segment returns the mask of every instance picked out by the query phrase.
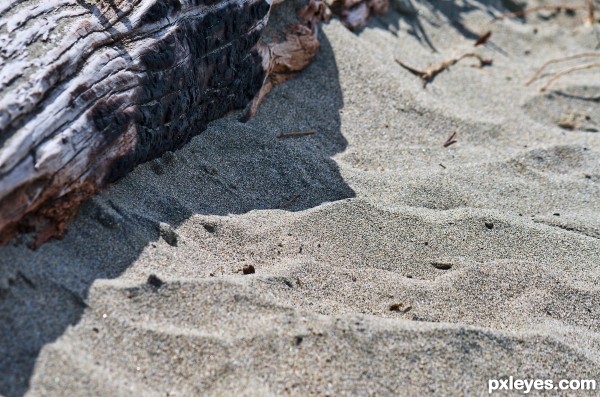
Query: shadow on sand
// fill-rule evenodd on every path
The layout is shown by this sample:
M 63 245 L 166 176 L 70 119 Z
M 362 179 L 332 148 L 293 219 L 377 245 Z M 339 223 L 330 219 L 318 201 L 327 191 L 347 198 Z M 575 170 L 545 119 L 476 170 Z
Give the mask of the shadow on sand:
M 63 334 L 67 327 L 78 322 L 87 306 L 86 301 L 89 288 L 96 279 L 116 278 L 135 261 L 146 246 L 160 238 L 160 221 L 175 228 L 194 214 L 218 215 L 239 214 L 262 209 L 283 209 L 289 211 L 299 211 L 330 201 L 353 197 L 354 193 L 343 180 L 331 156 L 345 149 L 347 143 L 340 131 L 340 111 L 343 101 L 335 59 L 327 37 L 321 36 L 322 47 L 317 60 L 304 72 L 304 76 L 277 87 L 263 104 L 256 118 L 245 124 L 239 123 L 234 115 L 212 123 L 207 130 L 181 150 L 139 167 L 131 174 L 85 204 L 62 241 L 52 241 L 31 252 L 24 245 L 0 248 L 0 306 L 0 395 L 21 396 L 27 391 L 37 358 L 43 346 L 54 341 Z M 277 138 L 279 134 L 299 131 L 316 131 L 314 135 L 297 138 Z M 302 112 L 295 109 L 311 109 Z

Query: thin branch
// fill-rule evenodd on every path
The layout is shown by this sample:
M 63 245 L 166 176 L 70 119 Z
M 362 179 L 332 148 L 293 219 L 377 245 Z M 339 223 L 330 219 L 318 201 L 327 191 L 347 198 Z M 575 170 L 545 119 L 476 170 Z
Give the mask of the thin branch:
M 492 34 L 492 32 L 490 29 L 483 34 L 475 41 L 474 46 L 485 45 L 490 38 Z
M 433 80 L 437 75 L 463 59 L 468 58 L 475 58 L 479 60 L 479 67 L 481 68 L 492 64 L 493 60 L 489 58 L 485 58 L 478 54 L 474 53 L 466 53 L 459 56 L 444 61 L 438 65 L 424 71 L 414 68 L 397 59 L 394 60 L 402 67 L 423 80 L 425 85 Z
M 285 138 L 300 137 L 304 136 L 313 135 L 317 132 L 313 130 L 309 130 L 311 131 L 298 131 L 286 133 L 283 133 L 277 136 L 277 138 Z
M 447 139 L 444 143 L 443 146 L 444 148 L 448 147 L 453 144 L 457 142 L 457 140 L 453 138 L 455 138 L 457 134 L 456 132 L 453 132 Z
M 596 63 L 591 63 L 572 67 L 559 72 L 553 77 L 543 86 L 540 89 L 540 91 L 544 91 L 553 83 L 562 77 L 573 72 L 580 70 L 592 69 L 593 68 L 600 67 L 600 62 L 594 62 Z
M 587 52 L 585 53 L 577 54 L 565 57 L 550 60 L 545 63 L 535 71 L 525 84 L 525 85 L 529 85 L 538 78 L 545 68 L 549 65 L 566 61 L 587 57 L 593 57 L 600 56 L 600 52 Z

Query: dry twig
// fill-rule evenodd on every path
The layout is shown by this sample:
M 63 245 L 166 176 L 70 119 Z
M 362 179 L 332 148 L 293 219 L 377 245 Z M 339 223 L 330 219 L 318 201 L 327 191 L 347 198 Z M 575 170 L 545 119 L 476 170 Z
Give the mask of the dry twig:
M 550 60 L 545 63 L 535 71 L 525 84 L 530 85 L 534 81 L 539 78 L 539 77 L 546 67 L 552 64 L 563 62 L 576 59 L 588 57 L 600 57 L 600 51 L 596 51 L 594 52 L 587 52 Z
M 457 134 L 456 132 L 453 132 L 447 139 L 443 145 L 445 148 L 457 142 L 457 140 L 453 138 L 455 138 Z
M 483 34 L 475 41 L 474 46 L 485 45 L 490 38 L 492 34 L 492 32 L 493 31 L 489 30 Z
M 311 131 L 299 131 L 295 132 L 283 133 L 277 136 L 277 138 L 285 138 L 300 137 L 304 136 L 313 135 L 317 132 L 313 130 L 309 130 Z
M 485 58 L 478 54 L 474 53 L 466 53 L 457 57 L 451 58 L 442 62 L 438 65 L 424 71 L 419 70 L 408 65 L 397 59 L 395 61 L 401 66 L 413 74 L 419 77 L 424 81 L 424 85 L 430 82 L 440 73 L 448 69 L 453 65 L 463 59 L 468 58 L 475 58 L 479 60 L 479 66 L 480 68 L 491 65 L 493 62 L 493 60 L 489 58 Z
M 548 81 L 540 89 L 540 91 L 544 91 L 553 83 L 564 76 L 573 72 L 580 70 L 584 70 L 589 69 L 596 68 L 600 67 L 600 61 L 591 63 L 580 65 L 568 68 L 557 73 Z

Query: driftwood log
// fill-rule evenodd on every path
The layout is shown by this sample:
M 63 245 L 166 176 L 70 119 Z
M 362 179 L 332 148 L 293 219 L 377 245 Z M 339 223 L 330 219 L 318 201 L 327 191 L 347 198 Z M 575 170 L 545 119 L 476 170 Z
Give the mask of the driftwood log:
M 208 123 L 233 110 L 248 108 L 243 119 L 251 117 L 273 85 L 282 82 L 308 65 L 319 49 L 318 32 L 319 22 L 330 17 L 329 7 L 321 0 L 279 0 L 273 4 L 268 0 L 45 0 L 5 0 L 0 3 L 0 244 L 8 242 L 20 232 L 33 232 L 36 236 L 33 248 L 53 237 L 60 238 L 83 200 L 128 173 L 137 165 L 180 147 L 205 129 Z M 364 7 L 357 1 L 332 6 L 346 23 L 344 7 Z M 364 1 L 371 10 L 372 0 Z

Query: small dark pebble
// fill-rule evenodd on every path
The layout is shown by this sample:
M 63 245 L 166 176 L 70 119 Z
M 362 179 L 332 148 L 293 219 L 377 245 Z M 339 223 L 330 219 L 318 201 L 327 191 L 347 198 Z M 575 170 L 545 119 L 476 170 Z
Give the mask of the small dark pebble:
M 409 305 L 405 305 L 402 303 L 395 303 L 391 305 L 390 304 L 389 310 L 392 311 L 400 312 L 405 313 L 411 310 L 412 308 L 413 307 Z
M 255 273 L 255 269 L 253 265 L 247 265 L 242 268 L 242 272 L 244 275 L 253 274 Z
M 591 179 L 592 176 L 588 174 L 586 174 L 585 177 L 587 179 Z
M 214 225 L 208 224 L 203 224 L 204 229 L 208 232 L 212 234 L 213 233 L 216 231 L 216 227 Z
M 303 337 L 301 336 L 296 336 L 295 338 L 295 342 L 296 346 L 299 346 L 303 341 Z
M 494 225 L 492 222 L 485 222 L 485 224 L 486 228 L 491 229 L 489 230 L 493 229 Z
M 412 275 L 407 275 L 406 277 L 410 279 L 414 278 L 413 277 Z
M 96 333 L 100 332 L 98 331 L 100 330 L 96 327 L 93 327 L 92 330 Z
M 447 263 L 433 262 L 430 264 L 435 268 L 441 270 L 448 270 L 452 268 L 452 264 Z
M 151 274 L 148 278 L 146 283 L 156 288 L 160 288 L 164 283 L 162 280 L 155 275 L 153 274 Z
M 560 213 L 555 213 L 552 215 L 556 216 L 560 216 Z

